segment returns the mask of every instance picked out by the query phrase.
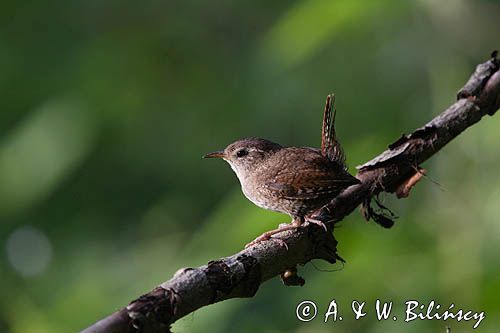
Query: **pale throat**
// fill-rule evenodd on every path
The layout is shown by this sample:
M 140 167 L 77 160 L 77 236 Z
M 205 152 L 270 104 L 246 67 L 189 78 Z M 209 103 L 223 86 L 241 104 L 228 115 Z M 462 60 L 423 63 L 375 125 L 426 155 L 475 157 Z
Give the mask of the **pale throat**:
M 231 167 L 231 168 L 236 175 L 240 183 L 243 192 L 246 197 L 251 201 L 255 203 L 252 193 L 249 193 L 248 190 L 251 186 L 247 186 L 248 180 L 248 172 L 244 172 L 244 170 L 239 169 L 232 163 L 228 161 L 228 162 Z
M 236 175 L 239 180 L 242 187 L 246 187 L 243 185 L 246 185 L 246 181 L 245 172 L 242 172 L 242 170 L 239 170 L 232 162 L 228 161 L 229 164 L 231 168 Z

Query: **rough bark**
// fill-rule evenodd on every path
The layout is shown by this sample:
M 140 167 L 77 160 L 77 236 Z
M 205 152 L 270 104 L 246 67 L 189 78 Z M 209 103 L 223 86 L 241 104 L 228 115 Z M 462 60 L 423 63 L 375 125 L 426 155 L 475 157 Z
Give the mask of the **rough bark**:
M 287 231 L 276 235 L 287 243 L 288 250 L 271 239 L 226 258 L 215 260 L 201 267 L 180 269 L 170 280 L 163 283 L 150 292 L 133 301 L 127 306 L 82 331 L 86 333 L 170 332 L 170 324 L 201 307 L 227 299 L 238 297 L 252 297 L 263 282 L 279 274 L 286 285 L 302 285 L 305 281 L 296 274 L 296 265 L 304 264 L 313 259 L 323 259 L 331 263 L 342 260 L 336 253 L 336 242 L 331 232 L 325 232 L 314 224 L 294 231 Z M 492 115 L 500 108 L 500 64 L 494 51 L 490 60 L 478 66 L 467 83 L 458 93 L 458 100 L 446 110 L 424 126 L 390 144 L 387 150 L 368 162 L 358 167 L 357 178 L 361 180 L 361 184 L 352 186 L 314 213 L 312 217 L 328 223 L 329 227 L 341 220 L 362 203 L 366 219 L 372 218 L 383 226 L 388 227 L 392 225 L 391 217 L 377 212 L 370 205 L 371 199 L 381 192 L 396 192 L 398 196 L 404 197 L 421 177 L 424 171 L 418 166 L 430 157 L 467 128 L 475 124 L 485 115 Z M 379 210 L 386 208 L 379 204 Z

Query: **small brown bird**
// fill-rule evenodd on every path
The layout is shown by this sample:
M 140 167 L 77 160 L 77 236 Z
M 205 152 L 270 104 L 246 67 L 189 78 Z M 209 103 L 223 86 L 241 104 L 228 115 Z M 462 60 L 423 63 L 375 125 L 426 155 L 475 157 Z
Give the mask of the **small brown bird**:
M 308 218 L 310 214 L 330 201 L 349 186 L 359 183 L 358 179 L 349 174 L 345 165 L 345 156 L 335 134 L 334 126 L 335 116 L 335 111 L 333 107 L 334 95 L 328 95 L 323 120 L 321 150 L 307 147 L 285 147 L 265 139 L 257 138 L 248 138 L 239 140 L 227 146 L 224 150 L 207 154 L 203 158 L 221 158 L 228 162 L 240 181 L 243 193 L 248 199 L 259 207 L 287 214 L 292 217 L 292 224 L 282 225 L 277 229 L 265 233 L 246 246 L 250 246 L 267 239 L 276 233 L 298 227 L 305 222 L 318 224 L 327 230 L 323 222 Z

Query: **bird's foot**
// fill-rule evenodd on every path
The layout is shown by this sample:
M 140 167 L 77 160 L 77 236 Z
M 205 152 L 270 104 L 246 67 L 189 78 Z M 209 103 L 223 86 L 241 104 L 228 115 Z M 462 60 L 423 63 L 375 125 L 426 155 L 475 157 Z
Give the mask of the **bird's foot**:
M 274 240 L 276 241 L 287 250 L 288 250 L 288 246 L 286 242 L 280 238 L 272 237 L 274 235 L 281 232 L 294 229 L 297 229 L 298 225 L 292 224 L 280 224 L 279 228 L 264 233 L 251 242 L 245 245 L 245 248 L 247 248 L 258 244 L 264 241 L 270 240 Z
M 262 242 L 269 240 L 274 240 L 276 241 L 287 250 L 288 250 L 288 246 L 284 240 L 267 235 L 264 232 L 264 234 L 258 237 L 254 240 L 252 242 L 248 243 L 245 245 L 245 249 L 256 245 Z
M 329 230 L 328 229 L 325 223 L 319 220 L 311 218 L 312 217 L 305 217 L 305 221 L 309 223 L 315 224 L 319 226 L 325 230 L 325 232 Z

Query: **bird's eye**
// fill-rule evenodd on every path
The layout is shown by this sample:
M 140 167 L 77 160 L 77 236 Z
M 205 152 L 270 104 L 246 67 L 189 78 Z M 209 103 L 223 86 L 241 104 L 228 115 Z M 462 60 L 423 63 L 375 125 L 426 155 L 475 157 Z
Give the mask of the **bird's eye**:
M 245 149 L 241 149 L 237 151 L 236 154 L 237 157 L 240 158 L 247 155 L 248 153 L 249 152 Z

